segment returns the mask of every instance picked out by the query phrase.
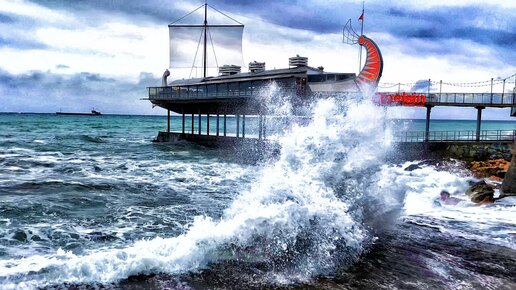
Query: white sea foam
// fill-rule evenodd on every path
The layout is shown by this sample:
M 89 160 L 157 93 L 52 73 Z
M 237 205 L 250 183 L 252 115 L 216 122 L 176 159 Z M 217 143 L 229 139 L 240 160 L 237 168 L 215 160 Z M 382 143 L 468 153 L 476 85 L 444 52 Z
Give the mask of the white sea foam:
M 271 263 L 280 262 L 285 273 L 297 273 L 297 279 L 306 279 L 319 274 L 332 273 L 337 265 L 343 265 L 355 261 L 359 255 L 374 239 L 369 219 L 381 218 L 383 214 L 400 207 L 401 195 L 396 191 L 380 193 L 378 178 L 374 176 L 381 166 L 383 156 L 390 148 L 389 130 L 384 130 L 384 111 L 375 107 L 370 100 L 340 100 L 328 99 L 318 102 L 313 113 L 313 121 L 306 126 L 294 126 L 287 136 L 277 138 L 282 146 L 281 156 L 273 165 L 263 169 L 262 175 L 250 190 L 239 195 L 226 210 L 220 220 L 214 220 L 208 217 L 197 217 L 185 234 L 171 238 L 159 238 L 139 241 L 125 248 L 96 250 L 81 256 L 60 250 L 55 255 L 33 256 L 20 259 L 0 261 L 0 274 L 8 284 L 13 276 L 24 277 L 11 283 L 11 287 L 28 287 L 67 282 L 109 282 L 121 280 L 135 274 L 160 272 L 175 273 L 197 269 L 217 260 L 236 258 L 243 254 Z
M 459 173 L 436 169 L 434 166 L 424 166 L 409 172 L 404 170 L 407 166 L 417 162 L 407 162 L 401 167 L 389 167 L 389 171 L 397 177 L 397 183 L 403 186 L 406 193 L 404 208 L 405 217 L 417 223 L 437 228 L 442 232 L 450 233 L 454 236 L 460 236 L 470 239 L 505 246 L 516 249 L 516 198 L 510 197 L 500 200 L 492 204 L 479 206 L 472 203 L 464 193 L 469 186 L 468 181 L 473 180 L 466 172 Z M 436 206 L 435 202 L 438 198 L 441 190 L 447 190 L 451 195 L 461 201 L 456 205 L 450 205 Z

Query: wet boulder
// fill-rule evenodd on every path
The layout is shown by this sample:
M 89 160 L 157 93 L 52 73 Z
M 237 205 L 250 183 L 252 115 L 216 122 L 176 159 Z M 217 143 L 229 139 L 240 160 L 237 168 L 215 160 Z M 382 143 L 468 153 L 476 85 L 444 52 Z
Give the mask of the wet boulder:
M 418 165 L 416 164 L 412 164 L 408 166 L 404 169 L 404 171 L 408 171 L 410 172 L 417 169 L 421 169 L 422 168 Z
M 516 144 L 513 144 L 512 151 L 511 149 L 512 155 L 512 157 L 510 165 L 507 169 L 504 178 L 501 188 L 501 197 L 506 196 L 516 196 Z
M 487 202 L 491 202 L 494 201 L 494 189 L 484 181 L 480 181 L 469 187 L 465 192 L 468 197 L 470 197 L 471 201 L 475 203 Z
M 509 165 L 509 161 L 502 159 L 492 159 L 494 160 L 478 161 L 473 161 L 469 164 L 469 168 L 472 172 L 474 176 L 478 178 L 482 178 L 492 176 L 497 176 L 503 172 L 507 172 Z

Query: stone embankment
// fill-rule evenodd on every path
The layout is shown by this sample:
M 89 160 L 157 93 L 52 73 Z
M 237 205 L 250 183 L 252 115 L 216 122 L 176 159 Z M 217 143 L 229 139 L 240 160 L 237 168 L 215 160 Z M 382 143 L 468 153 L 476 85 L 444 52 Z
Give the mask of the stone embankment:
M 458 159 L 462 160 L 471 161 L 475 160 L 479 161 L 486 160 L 495 160 L 504 159 L 509 161 L 511 157 L 510 147 L 506 144 L 451 144 L 447 146 L 446 151 L 449 157 Z

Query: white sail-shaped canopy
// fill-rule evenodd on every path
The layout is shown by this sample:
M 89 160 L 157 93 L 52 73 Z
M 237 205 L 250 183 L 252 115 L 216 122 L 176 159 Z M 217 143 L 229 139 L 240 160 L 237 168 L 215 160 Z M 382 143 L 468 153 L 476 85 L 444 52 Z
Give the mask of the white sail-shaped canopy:
M 244 25 L 236 21 L 217 10 L 218 14 L 210 14 L 210 19 L 207 18 L 209 5 L 203 5 L 184 17 L 169 25 L 170 53 L 170 69 L 175 70 L 179 69 L 183 77 L 202 77 L 205 63 L 207 68 L 207 76 L 217 75 L 217 67 L 227 64 L 243 66 L 242 41 Z M 186 16 L 190 19 L 197 18 L 197 23 L 206 23 L 204 24 L 184 24 Z M 225 20 L 229 18 L 238 24 L 227 24 L 221 23 L 221 20 Z M 200 11 L 205 13 L 193 13 Z M 204 22 L 204 16 L 206 16 L 206 22 Z M 203 60 L 206 55 L 206 62 Z M 206 8 L 201 10 L 202 7 Z

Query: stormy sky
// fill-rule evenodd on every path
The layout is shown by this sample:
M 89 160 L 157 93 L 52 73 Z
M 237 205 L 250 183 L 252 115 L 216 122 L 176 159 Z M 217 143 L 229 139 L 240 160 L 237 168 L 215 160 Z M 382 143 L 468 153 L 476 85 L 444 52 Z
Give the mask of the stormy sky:
M 106 113 L 163 114 L 163 109 L 151 108 L 150 102 L 139 100 L 146 97 L 146 86 L 160 85 L 160 76 L 169 64 L 168 24 L 201 5 L 203 1 L 155 0 L 92 0 L 88 1 L 26 0 L 0 0 L 0 112 L 54 112 L 58 110 L 87 111 L 94 107 Z M 516 1 L 485 1 L 470 0 L 448 1 L 365 1 L 364 33 L 377 42 L 383 54 L 384 62 L 383 83 L 407 83 L 406 90 L 410 89 L 411 83 L 429 79 L 451 83 L 473 82 L 504 78 L 516 73 Z M 361 29 L 357 20 L 362 8 L 362 1 L 311 0 L 307 1 L 266 0 L 256 1 L 212 0 L 208 3 L 246 25 L 244 32 L 243 53 L 244 63 L 256 60 L 266 62 L 268 68 L 284 68 L 288 63 L 288 57 L 298 54 L 308 57 L 310 66 L 324 66 L 327 71 L 358 72 L 358 47 L 342 43 L 342 27 L 350 17 L 355 30 Z M 434 108 L 432 117 L 444 119 L 472 119 L 476 117 L 475 109 L 447 108 Z M 508 109 L 485 109 L 485 118 L 510 120 Z M 489 92 L 489 86 L 465 87 L 444 86 L 443 91 L 464 91 Z M 410 109 L 403 117 L 424 118 L 423 109 Z M 507 80 L 506 91 L 512 91 L 515 82 L 514 78 Z M 172 77 L 184 77 L 173 72 Z M 503 87 L 497 86 L 495 90 L 501 91 Z

